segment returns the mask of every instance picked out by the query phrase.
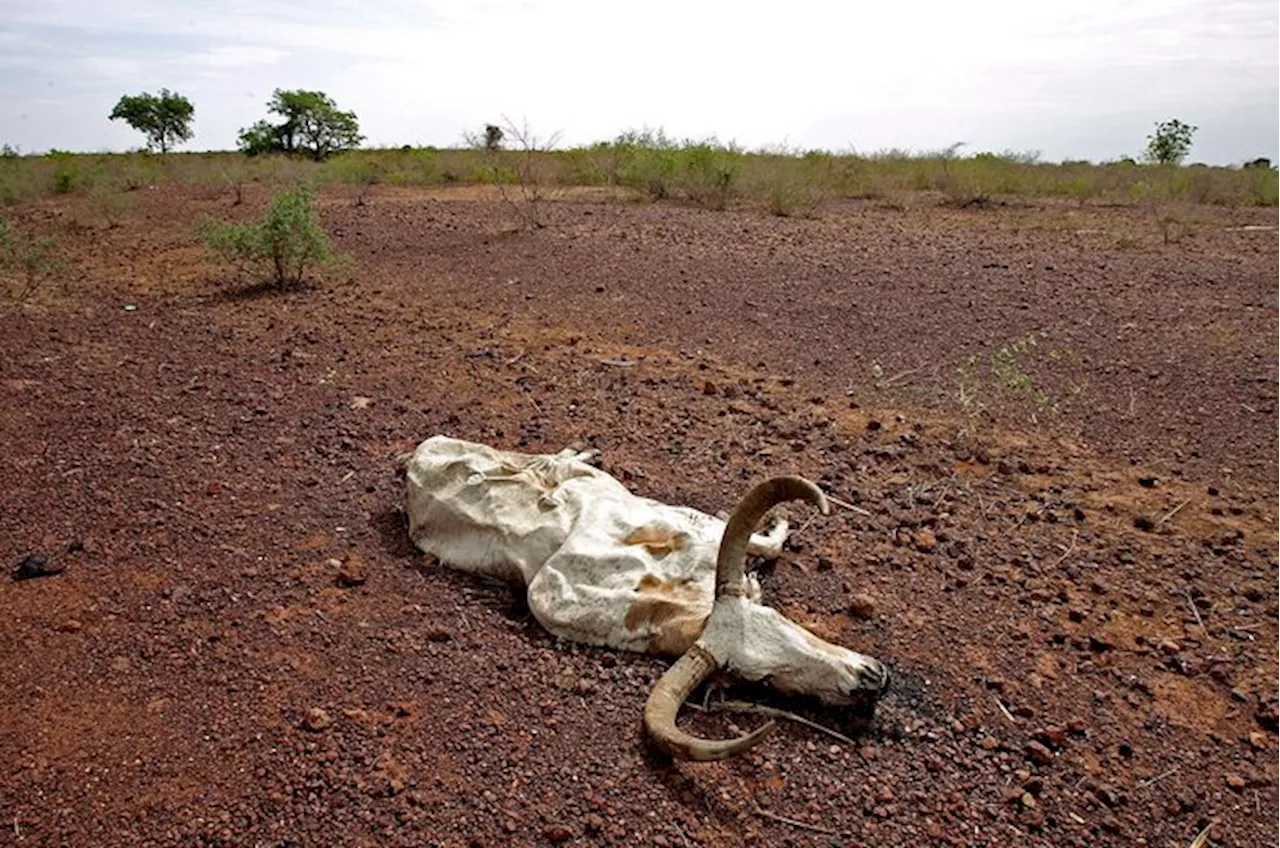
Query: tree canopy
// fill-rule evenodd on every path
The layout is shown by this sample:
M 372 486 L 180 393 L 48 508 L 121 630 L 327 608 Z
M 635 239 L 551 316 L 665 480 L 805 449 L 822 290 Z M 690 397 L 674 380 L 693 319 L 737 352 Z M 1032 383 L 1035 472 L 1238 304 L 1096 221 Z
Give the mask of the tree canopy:
M 162 88 L 157 96 L 143 91 L 140 95 L 123 95 L 109 116 L 110 120 L 123 120 L 130 126 L 146 136 L 148 149 L 166 153 L 176 144 L 189 140 L 194 136 L 191 127 L 194 116 L 194 106 L 185 96 Z
M 1149 160 L 1162 164 L 1179 164 L 1185 159 L 1191 149 L 1193 137 L 1198 128 L 1174 119 L 1169 121 L 1158 123 L 1155 131 L 1148 139 L 1146 155 Z
M 264 119 L 240 131 L 239 138 L 240 150 L 250 155 L 277 152 L 306 155 L 319 162 L 332 154 L 357 147 L 363 139 L 354 112 L 340 110 L 332 99 L 323 92 L 303 90 L 288 91 L 277 89 L 268 103 L 268 110 L 284 120 L 278 124 Z

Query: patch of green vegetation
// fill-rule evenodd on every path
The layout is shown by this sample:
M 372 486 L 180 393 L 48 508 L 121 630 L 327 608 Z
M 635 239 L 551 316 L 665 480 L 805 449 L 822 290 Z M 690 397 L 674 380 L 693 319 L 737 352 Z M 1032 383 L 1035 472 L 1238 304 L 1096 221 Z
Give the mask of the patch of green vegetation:
M 3 280 L 5 297 L 16 302 L 23 302 L 27 300 L 48 282 L 64 271 L 65 265 L 57 254 L 58 242 L 51 236 L 35 236 L 17 231 L 7 219 L 0 219 L 0 276 Z
M 976 429 L 978 418 L 987 408 L 983 398 L 1001 393 L 1006 393 L 1029 403 L 1037 415 L 1058 416 L 1084 393 L 1086 387 L 1074 383 L 1063 393 L 1055 395 L 1044 388 L 1034 375 L 1036 361 L 1042 358 L 1054 362 L 1064 362 L 1079 365 L 1079 358 L 1067 350 L 1045 347 L 1045 333 L 1030 333 L 1005 343 L 985 357 L 971 355 L 956 366 L 957 391 L 956 400 L 965 416 L 965 433 L 971 436 Z
M 523 149 L 505 128 L 502 148 L 433 149 L 407 147 L 351 150 L 315 163 L 304 157 L 270 156 L 246 157 L 241 153 L 97 154 L 52 153 L 47 155 L 0 157 L 0 202 L 13 203 L 85 188 L 89 173 L 105 167 L 131 188 L 169 181 L 209 185 L 225 184 L 223 172 L 244 171 L 244 181 L 282 187 L 297 183 L 362 185 L 376 173 L 378 182 L 398 186 L 457 184 L 520 185 L 523 174 L 536 170 L 542 187 L 617 186 L 652 201 L 675 200 L 712 208 L 746 205 L 784 216 L 809 214 L 825 200 L 840 198 L 890 200 L 900 204 L 913 194 L 923 201 L 972 208 L 999 204 L 1011 198 L 1067 198 L 1082 204 L 1099 202 L 1137 205 L 1180 202 L 1232 207 L 1278 205 L 1280 188 L 1277 169 L 1262 166 L 1218 167 L 1118 160 L 1110 163 L 1041 162 L 1035 153 L 1001 152 L 964 153 L 959 146 L 923 153 L 893 150 L 865 153 L 771 149 L 749 152 L 714 138 L 677 141 L 658 128 L 626 131 L 611 141 L 570 149 L 552 149 L 549 143 Z
M 207 218 L 198 226 L 198 234 L 215 258 L 234 267 L 240 276 L 281 288 L 306 283 L 308 275 L 319 269 L 333 266 L 337 259 L 327 235 L 316 220 L 310 189 L 304 185 L 276 196 L 267 212 L 261 219 L 244 223 L 224 222 Z

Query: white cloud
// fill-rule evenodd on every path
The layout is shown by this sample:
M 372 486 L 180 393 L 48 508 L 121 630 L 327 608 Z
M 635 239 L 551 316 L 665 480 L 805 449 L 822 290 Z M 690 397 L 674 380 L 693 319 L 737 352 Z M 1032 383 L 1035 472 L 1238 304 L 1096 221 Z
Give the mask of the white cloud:
M 276 48 L 248 45 L 226 45 L 213 47 L 201 53 L 180 57 L 175 60 L 191 65 L 230 69 L 258 65 L 266 65 L 278 63 L 289 54 Z
M 785 140 L 803 147 L 939 147 L 961 139 L 981 148 L 1041 148 L 1049 157 L 1104 157 L 1137 152 L 1154 122 L 1175 116 L 1203 127 L 1193 157 L 1222 163 L 1277 153 L 1278 115 L 1277 4 L 1272 0 L 1081 0 L 1068 4 L 1009 2 L 858 4 L 828 0 L 798 0 L 767 6 L 717 1 L 656 0 L 636 5 L 567 0 L 469 2 L 234 0 L 116 0 L 7 0 L 0 40 L 0 109 L 28 115 L 13 131 L 24 148 L 126 146 L 134 142 L 104 118 L 120 93 L 164 86 L 188 94 L 197 105 L 197 146 L 228 147 L 238 128 L 261 116 L 273 88 L 321 88 L 358 115 L 373 143 L 455 143 L 463 130 L 505 114 L 576 144 L 614 135 L 627 127 L 663 125 L 674 136 L 714 134 L 755 146 Z M 65 98 L 61 106 L 36 105 L 29 98 L 33 75 Z

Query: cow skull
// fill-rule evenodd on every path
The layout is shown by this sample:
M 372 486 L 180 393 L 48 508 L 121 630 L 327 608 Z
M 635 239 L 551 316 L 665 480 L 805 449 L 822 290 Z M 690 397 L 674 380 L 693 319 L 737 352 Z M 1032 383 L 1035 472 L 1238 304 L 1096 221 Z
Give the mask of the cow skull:
M 815 485 L 800 477 L 775 477 L 757 485 L 736 507 L 727 523 L 698 511 L 637 497 L 611 476 L 587 463 L 590 456 L 569 450 L 553 455 L 521 455 L 438 435 L 422 443 L 405 461 L 410 535 L 416 545 L 448 566 L 525 586 L 531 613 L 551 633 L 573 641 L 680 657 L 654 687 L 644 712 L 645 727 L 658 746 L 674 757 L 696 760 L 721 759 L 739 754 L 763 740 L 773 723 L 738 739 L 709 742 L 677 729 L 675 718 L 687 695 L 717 670 L 750 681 L 766 680 L 781 691 L 814 696 L 829 704 L 844 705 L 873 700 L 886 689 L 889 674 L 878 661 L 822 640 L 761 602 L 758 582 L 744 571 L 747 554 L 775 558 L 780 552 L 788 527 L 780 521 L 765 535 L 752 532 L 772 506 L 801 499 L 827 513 L 827 499 Z

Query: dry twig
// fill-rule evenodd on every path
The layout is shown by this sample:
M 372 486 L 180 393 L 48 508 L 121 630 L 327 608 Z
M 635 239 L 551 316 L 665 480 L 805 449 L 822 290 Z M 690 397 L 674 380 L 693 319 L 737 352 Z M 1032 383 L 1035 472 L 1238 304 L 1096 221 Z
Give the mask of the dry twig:
M 1183 594 L 1200 628 L 1206 637 L 1209 635 L 1196 605 L 1189 591 L 1184 590 Z
M 757 815 L 802 829 L 829 835 L 839 835 L 838 831 L 828 828 L 781 816 L 764 810 L 757 805 L 753 805 Z
M 1143 782 L 1138 785 L 1138 789 L 1144 789 L 1149 787 L 1161 780 L 1174 774 L 1179 771 L 1181 765 L 1175 765 L 1174 767 Z
M 1187 499 L 1177 505 L 1155 522 L 1155 527 L 1159 527 L 1171 518 L 1190 503 L 1190 499 Z
M 847 736 L 825 726 L 793 713 L 776 708 L 740 701 L 720 701 L 703 707 L 708 711 L 722 711 L 743 714 L 755 714 L 790 720 L 825 734 L 846 744 L 853 745 L 855 741 Z
M 828 501 L 836 505 L 864 516 L 871 516 L 872 512 L 847 502 L 843 501 L 828 494 L 826 496 Z
M 1053 566 L 1055 568 L 1063 563 L 1074 551 L 1076 546 L 1078 535 L 1078 530 L 1073 530 L 1073 535 L 1069 546 L 1063 555 L 1054 562 Z

